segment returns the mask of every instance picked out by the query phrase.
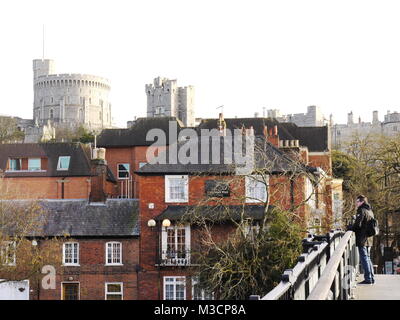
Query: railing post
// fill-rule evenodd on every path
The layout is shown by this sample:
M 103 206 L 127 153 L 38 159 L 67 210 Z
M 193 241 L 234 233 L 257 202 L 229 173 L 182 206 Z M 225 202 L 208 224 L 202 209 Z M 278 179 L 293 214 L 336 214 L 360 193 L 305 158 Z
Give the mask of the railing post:
M 327 255 L 327 260 L 326 258 L 327 262 L 330 258 L 331 254 L 331 237 L 329 232 L 326 234 L 328 246 Z

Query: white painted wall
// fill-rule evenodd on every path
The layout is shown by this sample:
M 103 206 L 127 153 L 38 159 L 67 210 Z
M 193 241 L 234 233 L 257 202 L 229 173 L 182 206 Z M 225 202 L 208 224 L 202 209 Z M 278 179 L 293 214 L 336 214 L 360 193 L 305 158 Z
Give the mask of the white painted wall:
M 0 300 L 29 300 L 29 282 L 30 281 L 27 280 L 23 281 L 12 281 L 8 282 L 0 283 Z

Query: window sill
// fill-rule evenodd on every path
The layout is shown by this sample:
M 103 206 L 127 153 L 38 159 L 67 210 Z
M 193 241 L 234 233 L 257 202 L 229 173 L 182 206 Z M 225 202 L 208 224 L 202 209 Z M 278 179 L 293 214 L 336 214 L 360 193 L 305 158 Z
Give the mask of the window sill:
M 62 264 L 62 266 L 69 267 L 71 266 L 76 267 L 80 267 L 80 264 Z
M 106 262 L 105 266 L 123 266 L 123 264 L 122 263 L 108 264 Z
M 39 172 L 47 172 L 47 170 L 6 170 L 5 173 L 25 173 L 30 172 L 28 173 Z

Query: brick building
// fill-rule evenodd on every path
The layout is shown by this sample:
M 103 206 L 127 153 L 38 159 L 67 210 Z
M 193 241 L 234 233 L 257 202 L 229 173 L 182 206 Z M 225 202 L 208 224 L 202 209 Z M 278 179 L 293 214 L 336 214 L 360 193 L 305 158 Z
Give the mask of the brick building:
M 110 169 L 117 180 L 118 188 L 112 195 L 112 197 L 125 198 L 139 198 L 139 186 L 137 181 L 137 177 L 135 173 L 141 166 L 147 163 L 146 152 L 154 142 L 152 138 L 147 139 L 146 136 L 152 130 L 160 130 L 166 134 L 166 140 L 163 144 L 166 146 L 169 145 L 170 135 L 170 121 L 173 127 L 175 127 L 178 133 L 182 130 L 183 124 L 174 117 L 164 117 L 160 118 L 140 118 L 135 121 L 129 129 L 107 129 L 102 131 L 97 140 L 97 146 L 106 148 L 106 160 Z
M 90 147 L 79 143 L 42 143 L 38 144 L 0 144 L 0 170 L 2 170 L 4 178 L 4 186 L 11 197 L 19 198 L 42 199 L 89 199 L 91 195 L 105 199 L 105 195 L 115 193 L 114 189 L 117 189 L 116 180 L 112 173 L 108 168 L 106 163 L 92 159 L 92 151 Z M 96 195 L 94 184 L 101 183 L 102 185 L 101 195 Z
M 229 212 L 230 219 L 223 218 L 213 228 L 213 236 L 222 240 L 235 228 L 232 219 L 237 219 L 242 213 L 254 221 L 261 220 L 266 209 L 265 202 L 268 196 L 271 206 L 278 205 L 283 209 L 289 209 L 298 206 L 297 211 L 307 226 L 317 213 L 320 220 L 325 219 L 329 221 L 330 213 L 325 210 L 326 202 L 325 195 L 327 175 L 321 178 L 323 170 L 305 165 L 310 162 L 309 154 L 299 147 L 298 141 L 290 140 L 287 146 L 282 143 L 278 134 L 278 126 L 269 127 L 262 123 L 261 134 L 255 137 L 256 145 L 262 148 L 262 158 L 256 158 L 254 172 L 261 168 L 267 176 L 269 188 L 259 180 L 258 175 L 237 175 L 235 168 L 228 164 L 192 164 L 183 163 L 179 158 L 177 163 L 155 164 L 146 164 L 138 170 L 140 188 L 139 195 L 141 220 L 139 289 L 139 299 L 203 299 L 211 296 L 196 289 L 195 264 L 190 253 L 196 250 L 199 234 L 195 225 L 188 222 L 183 222 L 182 217 L 192 214 L 194 209 L 202 214 L 215 218 L 222 212 Z M 228 121 L 220 118 L 220 122 L 213 119 L 211 123 L 199 127 L 219 128 L 221 133 L 226 129 Z M 256 132 L 252 119 L 251 125 L 242 131 L 250 136 Z M 219 148 L 220 159 L 225 159 L 225 149 Z M 166 151 L 166 159 L 170 159 L 169 154 L 173 148 L 171 144 Z M 177 145 L 178 152 L 186 143 L 180 140 Z M 217 186 L 223 186 L 224 193 L 220 188 L 216 195 Z M 295 161 L 296 155 L 303 163 Z M 220 137 L 223 142 L 225 137 Z
M 90 203 L 85 200 L 68 200 L 40 200 L 38 203 L 42 209 L 46 211 L 46 222 L 28 238 L 34 241 L 36 246 L 45 246 L 48 238 L 59 237 L 62 241 L 58 242 L 61 258 L 60 265 L 54 266 L 56 270 L 55 288 L 43 288 L 41 278 L 28 279 L 20 283 L 12 283 L 7 293 L 10 296 L 17 296 L 19 287 L 23 286 L 30 294 L 25 296 L 31 300 L 108 300 L 137 299 L 137 274 L 139 259 L 138 201 L 128 199 L 108 200 L 104 203 Z M 25 201 L 17 200 L 4 200 L 14 206 L 18 205 L 23 206 Z M 0 296 L 7 294 L 0 287 Z M 15 259 L 15 263 L 18 264 L 18 255 Z
M 98 146 L 106 149 L 105 158 L 97 157 L 90 147 L 74 143 L 18 144 L 0 145 L 0 164 L 8 190 L 17 198 L 39 198 L 43 207 L 52 213 L 43 235 L 50 237 L 67 234 L 73 239 L 59 249 L 69 256 L 57 276 L 57 288 L 53 290 L 38 290 L 36 284 L 30 283 L 30 299 L 99 299 L 112 298 L 135 299 L 207 299 L 207 294 L 196 289 L 195 262 L 190 253 L 197 248 L 199 233 L 194 224 L 177 225 L 183 216 L 195 208 L 214 218 L 227 209 L 233 214 L 231 221 L 223 220 L 214 226 L 213 233 L 217 239 L 224 239 L 234 228 L 232 221 L 242 213 L 255 221 L 261 220 L 266 207 L 250 194 L 255 191 L 257 198 L 269 197 L 272 206 L 278 204 L 286 210 L 299 205 L 298 210 L 310 232 L 317 232 L 319 227 L 330 227 L 332 218 L 332 170 L 328 127 L 299 127 L 291 123 L 280 123 L 275 120 L 259 118 L 223 119 L 222 114 L 219 119 L 205 119 L 194 130 L 199 134 L 204 130 L 218 129 L 221 134 L 230 129 L 241 129 L 245 135 L 254 135 L 263 155 L 262 161 L 256 162 L 256 168 L 267 168 L 269 190 L 263 189 L 255 177 L 240 176 L 231 165 L 178 163 L 148 164 L 148 159 L 171 151 L 170 147 L 176 144 L 178 149 L 185 145 L 186 138 L 183 124 L 175 118 L 140 118 L 129 129 L 105 129 L 97 139 Z M 115 263 L 107 263 L 109 249 L 112 261 L 115 251 L 119 254 Z M 161 132 L 165 134 L 165 141 L 158 141 L 156 135 Z M 221 148 L 220 160 L 225 157 L 225 149 Z M 161 226 L 165 219 L 170 221 L 170 226 Z M 298 175 L 286 174 L 299 171 Z M 153 145 L 156 139 L 159 146 Z
M 0 287 L 0 298 L 51 299 L 137 299 L 137 268 L 139 261 L 139 235 L 138 222 L 139 216 L 137 200 L 127 199 L 106 199 L 117 188 L 116 181 L 103 156 L 104 150 L 91 148 L 79 143 L 50 143 L 46 144 L 0 144 L 0 167 L 4 173 L 1 182 L 1 198 L 13 205 L 35 201 L 46 211 L 46 221 L 43 230 L 32 236 L 26 235 L 36 242 L 38 246 L 46 245 L 46 238 L 61 237 L 64 243 L 59 249 L 62 254 L 62 267 L 57 271 L 56 289 L 44 289 L 36 281 L 29 279 L 20 283 L 7 283 Z

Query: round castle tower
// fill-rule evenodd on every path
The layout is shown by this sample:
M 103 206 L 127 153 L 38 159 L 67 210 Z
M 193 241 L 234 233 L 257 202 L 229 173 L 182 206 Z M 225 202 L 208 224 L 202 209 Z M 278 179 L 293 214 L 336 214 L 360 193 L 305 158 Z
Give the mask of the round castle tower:
M 109 101 L 110 84 L 109 80 L 97 76 L 81 74 L 55 74 L 54 61 L 47 59 L 43 60 L 37 59 L 33 61 L 34 85 L 34 103 L 33 116 L 34 122 L 40 126 L 47 124 L 50 121 L 54 126 L 75 127 L 82 125 L 91 130 L 96 130 L 111 127 L 111 105 Z

